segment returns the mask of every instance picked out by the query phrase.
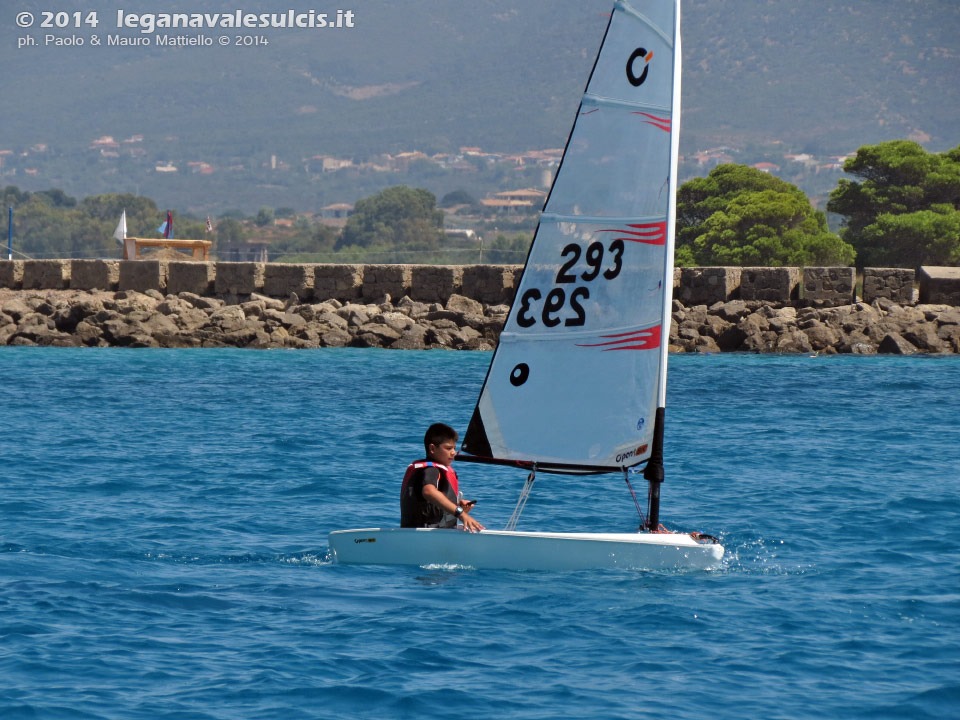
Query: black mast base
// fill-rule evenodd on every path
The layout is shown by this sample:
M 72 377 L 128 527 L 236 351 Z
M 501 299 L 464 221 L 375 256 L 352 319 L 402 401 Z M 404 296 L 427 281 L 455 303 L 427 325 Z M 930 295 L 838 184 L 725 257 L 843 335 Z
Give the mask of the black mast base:
M 648 495 L 648 506 L 646 531 L 655 532 L 659 527 L 660 486 L 664 480 L 663 451 L 664 418 L 665 412 L 664 407 L 658 407 L 656 411 L 653 444 L 650 457 L 644 471 L 644 476 L 648 481 L 649 486 Z

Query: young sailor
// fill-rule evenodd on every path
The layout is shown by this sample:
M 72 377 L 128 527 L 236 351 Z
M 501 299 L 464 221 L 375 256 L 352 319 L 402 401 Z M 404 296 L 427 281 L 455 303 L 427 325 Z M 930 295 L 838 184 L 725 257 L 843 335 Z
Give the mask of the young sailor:
M 426 458 L 410 464 L 406 470 L 401 489 L 401 527 L 457 528 L 458 519 L 469 532 L 478 532 L 485 527 L 469 515 L 476 501 L 460 501 L 457 476 L 451 466 L 456 453 L 457 432 L 450 426 L 440 423 L 435 423 L 429 427 L 424 437 Z

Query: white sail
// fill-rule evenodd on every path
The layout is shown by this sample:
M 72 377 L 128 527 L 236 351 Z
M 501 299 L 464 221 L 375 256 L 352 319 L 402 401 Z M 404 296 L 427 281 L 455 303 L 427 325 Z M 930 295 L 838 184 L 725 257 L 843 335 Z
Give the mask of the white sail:
M 127 235 L 127 225 L 125 209 L 124 208 L 120 219 L 113 235 L 118 242 L 122 244 Z
M 673 251 L 680 89 L 679 0 L 643 0 L 641 11 L 624 2 L 616 3 L 544 211 L 507 321 L 462 446 L 468 455 L 585 469 L 613 469 L 635 465 L 650 458 L 656 408 L 664 404 L 673 266 Z

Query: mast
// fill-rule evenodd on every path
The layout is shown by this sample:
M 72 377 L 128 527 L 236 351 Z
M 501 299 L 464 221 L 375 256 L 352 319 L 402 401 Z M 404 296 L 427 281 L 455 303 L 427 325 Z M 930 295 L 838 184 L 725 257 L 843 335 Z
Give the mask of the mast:
M 644 476 L 649 485 L 648 497 L 647 530 L 654 533 L 659 527 L 660 490 L 665 477 L 663 463 L 663 443 L 665 411 L 667 364 L 669 347 L 670 325 L 672 318 L 672 298 L 676 218 L 676 207 L 680 120 L 681 114 L 681 75 L 682 55 L 680 31 L 680 0 L 676 0 L 673 39 L 674 43 L 672 100 L 671 115 L 674 124 L 671 136 L 669 190 L 667 225 L 666 260 L 664 267 L 664 287 L 662 323 L 663 341 L 661 345 L 661 359 L 653 442 L 650 457 L 644 471 Z

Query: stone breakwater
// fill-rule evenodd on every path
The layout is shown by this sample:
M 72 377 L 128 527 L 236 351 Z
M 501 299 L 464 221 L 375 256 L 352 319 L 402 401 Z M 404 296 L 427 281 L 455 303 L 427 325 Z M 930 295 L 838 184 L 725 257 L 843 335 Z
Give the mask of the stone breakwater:
M 828 308 L 777 306 L 758 301 L 738 300 L 686 307 L 674 300 L 669 344 L 672 352 L 722 352 L 856 354 L 960 353 L 960 307 L 938 304 L 903 306 L 882 298 L 869 304 L 862 302 Z
M 285 301 L 255 294 L 231 304 L 228 300 L 185 292 L 166 296 L 154 290 L 105 292 L 59 290 L 55 291 L 0 291 L 0 345 L 167 347 L 315 348 L 328 347 L 367 347 L 405 349 L 436 349 L 493 350 L 509 309 L 509 305 L 486 305 L 459 295 L 452 295 L 445 304 L 417 302 L 405 297 L 394 303 L 387 295 L 375 303 L 345 303 L 335 299 L 314 303 L 301 303 L 295 294 Z
M 285 300 L 260 295 L 209 297 L 187 292 L 165 295 L 157 291 L 0 290 L 0 345 L 284 348 L 361 347 L 416 349 L 492 350 L 509 313 L 508 304 L 486 304 L 454 293 L 444 303 L 415 301 L 405 296 L 394 302 L 387 294 L 374 302 L 343 302 L 337 299 L 304 303 L 294 294 Z M 671 352 L 849 353 L 960 353 L 960 307 L 938 304 L 903 306 L 881 297 L 869 304 L 862 302 L 827 308 L 779 306 L 761 301 L 738 300 L 687 306 L 674 299 L 669 343 Z

